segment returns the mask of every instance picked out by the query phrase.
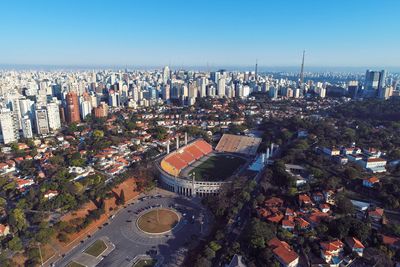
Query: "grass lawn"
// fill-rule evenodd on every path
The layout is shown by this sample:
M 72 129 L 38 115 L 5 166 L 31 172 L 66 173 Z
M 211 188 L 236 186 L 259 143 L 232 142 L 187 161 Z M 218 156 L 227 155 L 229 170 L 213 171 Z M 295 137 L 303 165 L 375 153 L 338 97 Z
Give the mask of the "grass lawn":
M 103 252 L 107 249 L 107 247 L 103 240 L 96 240 L 91 246 L 87 248 L 84 252 L 95 257 L 97 257 Z
M 142 259 L 144 260 L 140 260 L 131 267 L 151 267 L 155 266 L 155 265 L 157 261 L 158 260 L 152 259 Z
M 85 266 L 80 264 L 73 261 L 69 262 L 66 266 L 67 267 L 85 267 Z
M 170 230 L 178 223 L 179 219 L 178 215 L 174 212 L 170 210 L 166 209 L 155 209 L 148 212 L 144 214 L 138 219 L 137 224 L 140 229 L 148 233 L 160 233 L 165 232 Z
M 194 171 L 195 175 L 195 179 L 198 181 L 220 181 L 224 180 L 233 174 L 237 170 L 239 166 L 245 163 L 245 160 L 241 158 L 232 156 L 217 155 L 209 158 L 198 166 L 191 170 L 189 174 L 190 176 Z

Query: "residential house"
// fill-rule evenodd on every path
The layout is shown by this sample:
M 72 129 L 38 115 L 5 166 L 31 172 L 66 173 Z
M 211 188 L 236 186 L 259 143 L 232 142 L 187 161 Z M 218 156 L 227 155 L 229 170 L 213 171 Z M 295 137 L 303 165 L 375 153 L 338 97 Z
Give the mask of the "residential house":
M 320 243 L 321 251 L 321 256 L 325 261 L 327 263 L 332 267 L 338 267 L 342 261 L 343 259 L 343 249 L 344 245 L 339 239 L 332 241 L 322 242 Z
M 293 218 L 290 218 L 282 220 L 282 228 L 284 229 L 292 232 L 294 229 L 295 228 L 295 224 Z
M 59 195 L 57 194 L 59 194 L 57 190 L 49 190 L 44 194 L 44 198 L 49 200 L 57 196 Z
M 364 187 L 373 188 L 376 183 L 377 185 L 380 181 L 379 178 L 375 177 L 377 176 L 371 176 L 373 177 L 368 177 L 370 178 L 363 179 L 363 183 L 362 183 Z
M 306 194 L 302 194 L 298 195 L 298 202 L 300 206 L 301 207 L 305 207 L 313 205 L 313 203 L 309 196 Z
M 355 252 L 358 256 L 362 257 L 363 256 L 363 252 L 365 247 L 364 246 L 361 242 L 361 241 L 354 237 L 349 237 L 345 239 L 346 244 L 348 245 L 352 252 Z
M 340 155 L 340 150 L 338 148 L 332 147 L 331 148 L 323 147 L 322 150 L 323 153 L 329 156 L 336 156 Z
M 17 178 L 15 181 L 17 185 L 18 190 L 19 189 L 23 189 L 28 187 L 34 184 L 34 183 L 33 179 L 23 179 Z
M 319 205 L 320 210 L 325 213 L 328 213 L 330 210 L 330 205 L 325 203 L 323 203 Z
M 386 168 L 385 168 L 387 161 L 384 159 L 380 158 L 376 158 L 368 157 L 370 158 L 365 157 L 357 163 L 361 166 L 367 170 L 372 172 L 373 173 L 379 173 L 386 172 Z
M 382 236 L 382 242 L 383 244 L 388 246 L 394 249 L 400 249 L 400 238 L 398 237 L 394 237 L 383 235 Z
M 372 228 L 375 229 L 377 229 L 381 228 L 382 224 L 386 224 L 386 220 L 384 216 L 384 209 L 377 207 L 376 208 L 368 211 L 368 218 L 370 219 Z
M 0 224 L 0 236 L 2 236 L 2 237 L 7 235 L 10 234 L 10 227 L 8 225 Z
M 268 246 L 272 249 L 273 249 L 273 253 L 278 261 L 280 262 L 282 266 L 287 267 L 297 267 L 299 263 L 299 257 L 297 253 L 290 247 L 290 245 L 285 242 L 278 239 L 279 238 L 274 238 L 268 242 Z

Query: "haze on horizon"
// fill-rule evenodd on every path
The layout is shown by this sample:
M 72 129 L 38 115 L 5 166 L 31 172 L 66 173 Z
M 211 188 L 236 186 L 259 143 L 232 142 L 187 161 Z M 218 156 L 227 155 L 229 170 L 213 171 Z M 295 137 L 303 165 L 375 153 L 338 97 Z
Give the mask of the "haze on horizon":
M 162 65 L 187 66 L 252 66 L 257 58 L 260 66 L 300 66 L 302 49 L 306 49 L 306 66 L 311 67 L 348 67 L 357 69 L 367 67 L 400 69 L 400 58 L 397 14 L 400 7 L 400 1 L 383 0 L 379 1 L 368 0 L 306 1 L 287 0 L 283 1 L 189 1 L 180 0 L 166 1 L 100 1 L 65 1 L 37 1 L 19 0 L 2 3 L 4 12 L 0 19 L 0 24 L 3 40 L 0 44 L 0 65 L 44 65 L 67 66 L 158 66 Z

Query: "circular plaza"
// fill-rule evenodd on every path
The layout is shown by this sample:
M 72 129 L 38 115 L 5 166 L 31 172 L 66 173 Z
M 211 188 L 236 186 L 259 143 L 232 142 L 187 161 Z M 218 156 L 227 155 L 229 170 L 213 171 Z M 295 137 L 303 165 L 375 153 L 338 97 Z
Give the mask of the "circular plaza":
M 169 232 L 179 223 L 180 219 L 180 215 L 176 212 L 170 209 L 162 208 L 155 208 L 157 209 L 152 209 L 144 213 L 139 216 L 136 222 L 138 229 L 147 234 L 157 235 L 164 234 Z

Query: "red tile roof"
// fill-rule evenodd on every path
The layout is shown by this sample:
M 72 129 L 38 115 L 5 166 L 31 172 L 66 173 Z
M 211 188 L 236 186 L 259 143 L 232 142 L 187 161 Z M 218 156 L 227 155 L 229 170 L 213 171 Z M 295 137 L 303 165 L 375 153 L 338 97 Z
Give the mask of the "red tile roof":
M 362 242 L 354 237 L 348 237 L 350 238 L 346 238 L 346 241 L 348 245 L 352 248 L 355 248 L 362 249 L 366 247 L 361 243 Z
M 273 250 L 273 253 L 277 256 L 280 261 L 286 265 L 288 265 L 294 261 L 299 257 L 297 253 L 294 251 L 283 246 L 279 246 Z
M 296 223 L 298 224 L 300 228 L 305 229 L 303 228 L 308 228 L 310 225 L 307 221 L 300 217 L 296 218 L 295 219 Z
M 299 198 L 299 202 L 304 204 L 308 204 L 312 203 L 312 202 L 309 196 L 305 194 L 301 194 L 297 197 Z
M 284 216 L 280 214 L 275 214 L 271 216 L 266 219 L 271 222 L 278 223 L 282 220 Z
M 376 207 L 378 208 L 375 208 L 375 210 L 369 211 L 368 214 L 369 216 L 376 217 L 382 217 L 384 213 L 384 209 L 380 208 Z
M 366 179 L 366 180 L 371 183 L 373 184 L 379 182 L 379 178 L 378 178 L 375 176 L 371 177 Z
M 338 239 L 333 241 L 327 242 L 321 242 L 320 245 L 322 249 L 328 252 L 332 252 L 340 249 L 343 248 L 343 243 Z
M 282 221 L 282 226 L 293 228 L 295 227 L 295 223 L 291 220 L 285 220 L 287 219 L 283 220 Z
M 382 235 L 382 240 L 383 244 L 387 245 L 392 246 L 400 247 L 400 238 L 396 237 L 386 236 L 387 235 Z
M 0 234 L 3 235 L 5 231 L 8 226 L 6 225 L 0 224 Z

